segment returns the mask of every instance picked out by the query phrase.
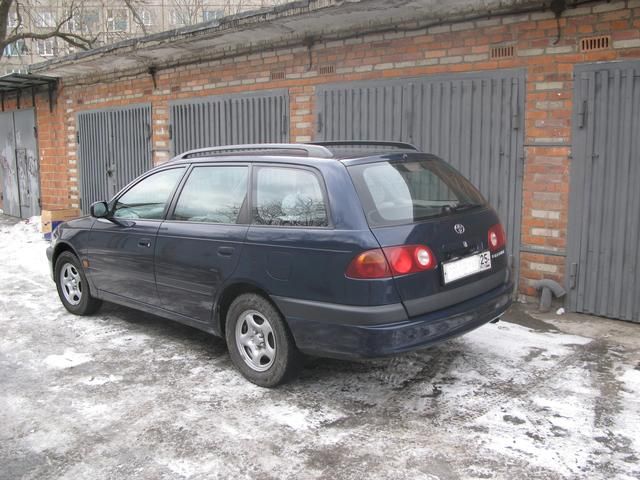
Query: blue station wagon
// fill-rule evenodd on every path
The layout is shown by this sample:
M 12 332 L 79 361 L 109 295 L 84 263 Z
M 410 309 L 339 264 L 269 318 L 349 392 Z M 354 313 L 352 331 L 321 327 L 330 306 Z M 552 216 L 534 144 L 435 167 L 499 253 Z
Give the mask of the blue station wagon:
M 335 358 L 362 358 L 386 356 L 416 349 L 465 333 L 501 316 L 510 305 L 513 288 L 503 229 L 496 213 L 469 181 L 439 157 L 417 151 L 412 145 L 390 142 L 330 142 L 321 144 L 273 144 L 218 147 L 189 151 L 139 177 L 108 202 L 95 202 L 91 207 L 91 215 L 63 223 L 54 231 L 47 253 L 61 302 L 69 312 L 83 316 L 96 311 L 102 301 L 118 303 L 190 325 L 226 339 L 232 362 L 248 380 L 269 388 L 290 379 L 302 366 L 302 353 Z

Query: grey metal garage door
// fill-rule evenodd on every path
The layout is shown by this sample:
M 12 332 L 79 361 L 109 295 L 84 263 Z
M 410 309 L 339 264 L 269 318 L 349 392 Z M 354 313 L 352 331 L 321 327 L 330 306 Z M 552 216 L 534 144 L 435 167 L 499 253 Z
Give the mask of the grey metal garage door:
M 614 318 L 640 322 L 640 257 L 638 245 L 640 241 L 640 62 L 628 62 L 579 66 L 575 67 L 573 134 L 573 157 L 571 169 L 571 186 L 567 266 L 569 294 L 568 305 L 571 310 Z
M 250 143 L 277 143 L 289 141 L 289 111 L 288 90 L 274 90 L 247 94 L 225 95 L 170 102 L 170 123 L 173 153 L 178 154 L 191 149 L 223 145 Z
M 38 152 L 35 127 L 35 109 L 23 109 L 10 112 L 0 113 L 0 181 L 4 212 L 9 215 L 17 217 L 27 218 L 40 214 L 40 196 Z
M 87 212 L 91 203 L 110 198 L 129 182 L 152 167 L 151 142 L 151 105 L 145 104 L 120 108 L 97 110 L 78 113 L 77 121 L 81 206 L 82 212 Z
M 523 161 L 523 121 L 525 86 L 525 73 L 521 70 L 506 70 L 483 73 L 435 76 L 322 86 L 317 88 L 317 140 L 393 140 L 411 142 L 427 152 L 434 153 L 449 162 L 471 180 L 496 208 L 507 231 L 509 248 L 517 273 L 520 241 Z

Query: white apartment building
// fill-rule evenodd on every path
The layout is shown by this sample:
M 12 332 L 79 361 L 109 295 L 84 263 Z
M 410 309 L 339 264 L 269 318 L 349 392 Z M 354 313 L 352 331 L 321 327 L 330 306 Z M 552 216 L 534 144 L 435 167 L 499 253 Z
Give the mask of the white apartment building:
M 32 32 L 44 32 L 53 30 L 63 21 L 62 31 L 72 33 L 93 41 L 93 46 L 99 46 L 127 39 L 214 20 L 241 12 L 284 3 L 290 0 L 133 0 L 129 2 L 134 8 L 129 8 L 124 0 L 91 0 L 72 3 L 68 0 L 29 0 L 21 2 L 20 23 L 16 10 L 9 15 L 8 31 L 20 24 L 20 30 Z M 59 38 L 50 38 L 42 40 L 28 39 L 18 41 L 5 47 L 3 57 L 0 61 L 0 75 L 16 72 L 25 72 L 28 65 L 73 53 L 77 48 Z M 74 8 L 70 16 L 71 4 Z

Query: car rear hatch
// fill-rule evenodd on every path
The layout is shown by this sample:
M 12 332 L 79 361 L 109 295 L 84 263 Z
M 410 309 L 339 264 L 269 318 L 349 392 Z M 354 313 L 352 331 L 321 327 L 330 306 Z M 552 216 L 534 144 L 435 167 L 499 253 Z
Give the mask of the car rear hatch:
M 437 157 L 425 154 L 395 154 L 371 161 L 361 160 L 347 165 L 355 185 L 371 230 L 382 248 L 394 278 L 394 282 L 409 316 L 415 316 L 442 309 L 485 293 L 502 285 L 508 280 L 508 261 L 505 249 L 505 236 L 496 213 L 472 184 L 454 169 Z

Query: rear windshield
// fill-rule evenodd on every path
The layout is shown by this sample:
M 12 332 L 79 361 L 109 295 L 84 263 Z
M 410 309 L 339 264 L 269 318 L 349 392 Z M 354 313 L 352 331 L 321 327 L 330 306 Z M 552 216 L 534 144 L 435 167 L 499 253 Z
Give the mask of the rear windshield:
M 464 210 L 484 206 L 486 202 L 476 188 L 459 173 L 443 161 L 435 157 L 429 157 L 422 160 L 412 161 L 390 161 L 356 165 L 348 168 L 362 203 L 370 226 L 385 226 L 412 223 L 434 217 L 448 215 Z

